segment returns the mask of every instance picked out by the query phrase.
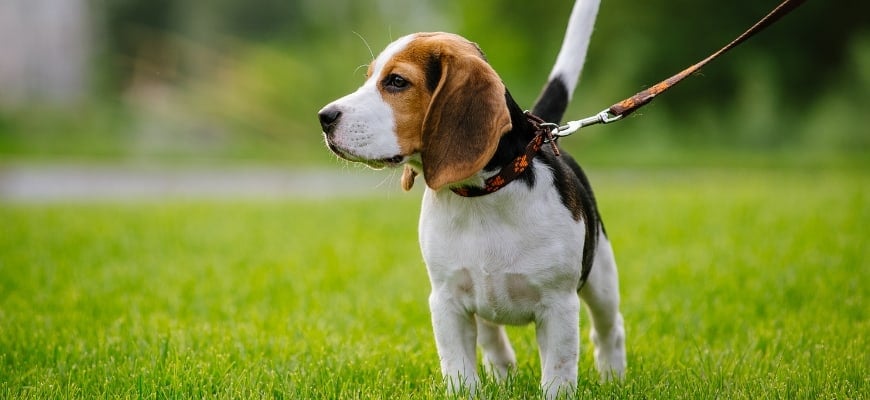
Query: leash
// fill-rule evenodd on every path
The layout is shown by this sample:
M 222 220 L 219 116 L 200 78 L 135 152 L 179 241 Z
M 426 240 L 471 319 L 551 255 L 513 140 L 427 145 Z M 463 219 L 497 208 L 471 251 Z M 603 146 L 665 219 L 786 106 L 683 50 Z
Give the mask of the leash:
M 598 124 L 607 124 L 620 120 L 650 102 L 658 95 L 669 89 L 687 77 L 695 73 L 708 63 L 760 32 L 804 3 L 807 0 L 785 0 L 751 27 L 725 46 L 704 59 L 672 76 L 634 95 L 615 104 L 593 116 L 574 121 L 570 121 L 554 128 L 553 135 L 557 137 L 569 136 L 583 127 Z
M 495 175 L 485 180 L 483 187 L 459 187 L 450 189 L 455 193 L 464 197 L 476 197 L 495 192 L 505 186 L 525 171 L 530 161 L 545 143 L 550 143 L 555 154 L 560 155 L 555 143 L 558 138 L 568 136 L 587 126 L 616 122 L 652 101 L 656 96 L 664 92 L 694 73 L 710 62 L 763 30 L 804 3 L 807 0 L 785 0 L 751 27 L 725 46 L 709 56 L 674 75 L 630 97 L 623 100 L 592 116 L 578 120 L 567 122 L 563 125 L 546 122 L 526 111 L 526 117 L 536 130 L 535 138 L 526 146 L 526 151 Z

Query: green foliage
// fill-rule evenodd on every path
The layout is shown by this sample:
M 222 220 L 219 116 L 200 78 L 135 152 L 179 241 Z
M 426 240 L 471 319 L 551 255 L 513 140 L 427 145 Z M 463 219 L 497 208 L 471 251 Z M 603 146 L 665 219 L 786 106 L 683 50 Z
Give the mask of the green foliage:
M 0 398 L 444 398 L 427 310 L 428 282 L 416 241 L 417 195 L 351 200 L 0 205 Z M 867 260 L 870 187 L 867 174 L 834 170 L 809 171 L 661 169 L 644 172 L 625 170 L 599 171 L 591 176 L 619 263 L 628 336 L 629 372 L 624 384 L 597 384 L 588 340 L 584 337 L 579 394 L 580 398 L 861 398 L 866 396 L 868 368 Z M 520 326 L 509 331 L 519 357 L 519 370 L 502 386 L 489 381 L 482 389 L 493 398 L 532 398 L 537 394 L 538 365 L 533 329 Z
M 293 164 L 321 164 L 333 159 L 324 153 L 315 112 L 324 104 L 357 88 L 364 78 L 364 65 L 393 38 L 415 31 L 438 30 L 457 32 L 479 43 L 520 104 L 530 108 L 554 61 L 571 7 L 571 2 L 498 0 L 452 3 L 385 1 L 374 4 L 350 0 L 233 2 L 227 0 L 182 2 L 129 0 L 98 3 L 97 30 L 106 32 L 94 46 L 102 50 L 94 63 L 96 85 L 93 101 L 71 110 L 24 107 L 0 111 L 0 157 L 58 156 L 162 159 L 201 159 L 277 161 Z M 870 145 L 868 114 L 863 109 L 868 104 L 870 37 L 864 19 L 870 3 L 808 2 L 765 32 L 721 58 L 625 122 L 595 130 L 608 132 L 588 143 L 577 144 L 643 154 L 641 158 L 661 163 L 699 151 L 764 152 L 796 158 L 864 159 Z M 606 0 L 602 2 L 583 77 L 567 118 L 583 118 L 672 74 L 723 45 L 774 6 L 747 0 L 720 2 Z

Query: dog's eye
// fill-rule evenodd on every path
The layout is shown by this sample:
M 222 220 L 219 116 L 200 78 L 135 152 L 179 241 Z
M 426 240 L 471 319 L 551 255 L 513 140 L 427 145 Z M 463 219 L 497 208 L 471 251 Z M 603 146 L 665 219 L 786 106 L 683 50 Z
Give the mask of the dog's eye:
M 393 92 L 401 91 L 409 86 L 409 82 L 401 76 L 397 74 L 390 74 L 384 79 L 383 84 L 386 90 Z

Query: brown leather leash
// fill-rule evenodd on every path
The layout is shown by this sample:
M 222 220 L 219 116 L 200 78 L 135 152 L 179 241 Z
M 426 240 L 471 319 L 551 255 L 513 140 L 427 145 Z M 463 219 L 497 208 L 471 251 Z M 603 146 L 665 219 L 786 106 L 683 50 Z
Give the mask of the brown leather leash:
M 544 122 L 539 118 L 527 112 L 527 117 L 537 130 L 536 136 L 528 145 L 525 153 L 518 157 L 496 175 L 485 180 L 484 187 L 461 187 L 452 189 L 456 194 L 466 197 L 476 197 L 497 191 L 521 174 L 529 165 L 529 161 L 540 149 L 544 143 L 550 143 L 558 156 L 558 149 L 555 144 L 556 139 L 571 135 L 586 126 L 611 123 L 619 120 L 652 101 L 657 96 L 696 72 L 711 61 L 737 46 L 774 23 L 804 3 L 807 0 L 785 0 L 751 27 L 725 46 L 709 56 L 674 75 L 628 98 L 616 103 L 595 115 L 579 120 L 567 122 L 563 125 Z

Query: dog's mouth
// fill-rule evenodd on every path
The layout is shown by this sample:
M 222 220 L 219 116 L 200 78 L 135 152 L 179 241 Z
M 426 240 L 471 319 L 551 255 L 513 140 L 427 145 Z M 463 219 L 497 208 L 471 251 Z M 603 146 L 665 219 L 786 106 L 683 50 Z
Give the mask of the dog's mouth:
M 396 167 L 404 163 L 406 159 L 406 156 L 400 155 L 396 155 L 391 157 L 378 159 L 370 159 L 358 156 L 357 156 L 342 149 L 333 143 L 327 138 L 326 143 L 328 148 L 339 157 L 348 161 L 362 163 L 374 169 L 381 169 L 387 167 Z

